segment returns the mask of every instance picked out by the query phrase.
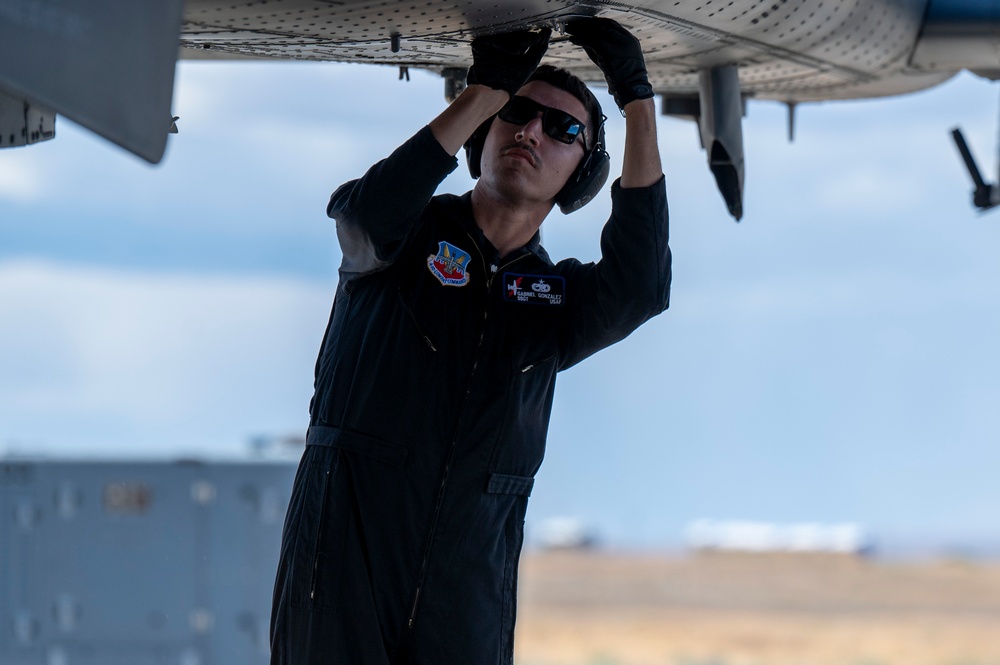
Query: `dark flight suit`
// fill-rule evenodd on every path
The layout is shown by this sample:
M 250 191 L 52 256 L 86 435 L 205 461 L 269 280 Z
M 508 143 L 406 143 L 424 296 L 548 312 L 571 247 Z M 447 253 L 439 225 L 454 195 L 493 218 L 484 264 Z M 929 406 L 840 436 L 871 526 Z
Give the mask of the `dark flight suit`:
M 286 519 L 272 615 L 272 663 L 289 665 L 488 664 L 512 662 L 516 583 L 527 500 L 543 455 L 557 372 L 624 337 L 667 306 L 671 274 L 664 181 L 647 188 L 612 188 L 613 213 L 602 234 L 602 259 L 597 265 L 568 260 L 553 265 L 535 237 L 526 247 L 501 258 L 473 221 L 469 194 L 433 196 L 436 188 L 457 163 L 425 128 L 361 177 L 334 192 L 327 213 L 336 220 L 344 256 L 334 306 L 317 364 L 308 443 L 297 474 Z

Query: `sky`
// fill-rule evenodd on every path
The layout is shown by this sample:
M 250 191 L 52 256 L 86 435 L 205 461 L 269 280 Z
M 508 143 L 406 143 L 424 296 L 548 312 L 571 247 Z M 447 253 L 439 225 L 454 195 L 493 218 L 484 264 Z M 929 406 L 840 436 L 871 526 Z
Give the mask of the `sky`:
M 799 105 L 794 143 L 786 141 L 786 108 L 770 102 L 750 102 L 743 128 L 747 163 L 743 222 L 734 223 L 717 193 L 692 123 L 661 117 L 658 130 L 670 205 L 674 274 L 670 309 L 618 344 L 560 375 L 547 449 L 528 512 L 528 539 L 548 517 L 580 517 L 609 547 L 674 548 L 694 519 L 858 523 L 886 547 L 929 542 L 952 550 L 1000 542 L 1000 436 L 1000 260 L 1000 213 L 978 214 L 971 206 L 971 184 L 949 135 L 960 125 L 989 180 L 997 178 L 997 87 L 967 73 L 929 91 L 885 100 Z M 331 191 L 384 156 L 444 108 L 442 79 L 416 70 L 407 83 L 390 68 L 313 63 L 183 62 L 178 65 L 174 102 L 180 133 L 171 137 L 164 163 L 153 167 L 59 117 L 55 141 L 0 152 L 0 454 L 127 458 L 242 455 L 252 437 L 304 434 L 313 367 L 336 285 L 339 249 L 324 207 Z M 599 259 L 598 238 L 611 206 L 606 189 L 597 201 L 569 217 L 554 211 L 543 227 L 543 241 L 553 258 Z M 608 114 L 612 174 L 619 173 L 624 124 L 603 88 L 595 88 Z M 462 192 L 473 186 L 463 166 L 438 191 Z

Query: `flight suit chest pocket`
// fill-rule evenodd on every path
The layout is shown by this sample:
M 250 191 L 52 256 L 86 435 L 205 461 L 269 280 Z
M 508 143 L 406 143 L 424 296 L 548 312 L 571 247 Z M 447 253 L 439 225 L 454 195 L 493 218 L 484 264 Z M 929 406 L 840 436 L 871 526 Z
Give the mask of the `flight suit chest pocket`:
M 530 477 L 536 473 L 543 459 L 547 429 L 552 405 L 557 367 L 557 356 L 553 354 L 534 362 L 529 362 L 515 370 L 509 382 L 504 418 L 491 458 L 490 471 L 494 473 Z

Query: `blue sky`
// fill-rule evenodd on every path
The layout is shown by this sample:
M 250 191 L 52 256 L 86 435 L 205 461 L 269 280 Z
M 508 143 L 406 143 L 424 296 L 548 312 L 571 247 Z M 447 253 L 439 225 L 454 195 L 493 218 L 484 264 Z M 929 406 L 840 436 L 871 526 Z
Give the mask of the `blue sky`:
M 674 274 L 672 308 L 625 341 L 561 375 L 546 458 L 532 500 L 528 524 L 561 514 L 583 517 L 609 542 L 624 546 L 662 546 L 678 542 L 686 524 L 698 518 L 860 523 L 882 540 L 931 539 L 944 543 L 1000 540 L 999 410 L 1000 217 L 975 213 L 970 204 L 970 184 L 948 133 L 960 124 L 989 178 L 996 178 L 997 88 L 966 73 L 931 91 L 894 99 L 799 106 L 796 142 L 787 144 L 784 107 L 752 101 L 744 125 L 747 160 L 744 221 L 737 225 L 727 216 L 690 123 L 663 118 L 658 127 L 670 202 Z M 313 364 L 334 291 L 339 253 L 324 205 L 331 190 L 386 154 L 443 108 L 443 82 L 419 71 L 404 83 L 389 68 L 301 63 L 181 63 L 173 110 L 181 118 L 163 164 L 152 167 L 59 118 L 54 142 L 0 152 L 0 450 L 81 455 L 234 454 L 254 435 L 301 434 L 306 424 Z M 610 207 L 607 195 L 569 218 L 555 212 L 542 229 L 552 256 L 597 259 L 599 231 Z M 613 174 L 619 170 L 623 122 L 609 112 Z M 440 191 L 465 191 L 472 182 L 460 168 Z

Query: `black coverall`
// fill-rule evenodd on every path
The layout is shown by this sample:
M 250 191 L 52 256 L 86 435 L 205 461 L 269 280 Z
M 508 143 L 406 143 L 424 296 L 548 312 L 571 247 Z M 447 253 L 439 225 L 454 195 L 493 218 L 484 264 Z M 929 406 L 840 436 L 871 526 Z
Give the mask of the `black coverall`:
M 526 247 L 501 258 L 473 221 L 469 194 L 433 196 L 436 187 L 457 165 L 426 127 L 360 178 L 341 186 L 331 198 L 327 213 L 337 221 L 343 260 L 334 305 L 317 364 L 307 446 L 296 477 L 284 529 L 271 625 L 272 663 L 286 665 L 481 665 L 512 662 L 516 582 L 527 500 L 543 456 L 556 373 L 620 339 L 667 306 L 671 273 L 664 181 L 647 188 L 612 188 L 613 213 L 602 234 L 602 260 L 594 265 L 568 259 L 553 265 L 535 237 Z

